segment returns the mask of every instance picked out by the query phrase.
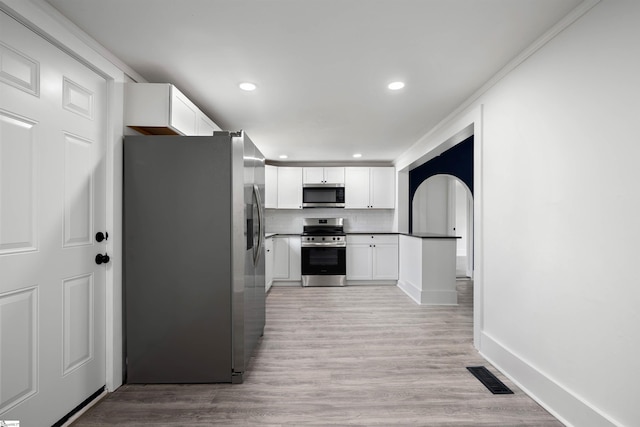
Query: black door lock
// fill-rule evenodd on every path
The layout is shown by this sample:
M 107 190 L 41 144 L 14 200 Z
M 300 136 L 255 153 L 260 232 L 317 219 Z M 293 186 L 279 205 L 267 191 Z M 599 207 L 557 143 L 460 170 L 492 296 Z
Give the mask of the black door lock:
M 110 260 L 110 258 L 106 252 L 103 256 L 102 254 L 97 254 L 95 258 L 95 262 L 99 265 L 105 263 L 105 264 L 109 262 Z
M 97 232 L 95 238 L 97 242 L 101 242 L 108 239 L 108 232 L 105 232 L 103 235 L 103 232 Z

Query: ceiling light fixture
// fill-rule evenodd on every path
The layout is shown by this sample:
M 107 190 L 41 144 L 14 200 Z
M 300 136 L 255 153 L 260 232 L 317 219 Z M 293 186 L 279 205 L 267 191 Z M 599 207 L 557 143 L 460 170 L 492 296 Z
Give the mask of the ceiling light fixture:
M 358 153 L 352 155 L 354 156 L 352 157 L 357 158 L 361 158 L 362 156 L 362 154 Z
M 248 82 L 244 82 L 239 84 L 240 89 L 244 90 L 245 91 L 252 91 L 256 89 L 258 87 L 253 83 Z
M 278 156 L 280 157 L 278 158 L 283 159 L 287 159 L 288 157 L 288 155 L 284 154 Z
M 398 90 L 404 88 L 405 84 L 405 83 L 400 81 L 396 81 L 389 84 L 388 87 L 391 90 Z

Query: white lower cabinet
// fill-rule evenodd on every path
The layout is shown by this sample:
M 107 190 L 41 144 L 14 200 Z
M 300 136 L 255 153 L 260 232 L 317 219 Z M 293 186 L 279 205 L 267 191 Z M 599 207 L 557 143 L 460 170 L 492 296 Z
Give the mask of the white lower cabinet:
M 372 280 L 398 280 L 398 240 L 397 236 L 392 236 L 395 241 L 394 243 L 378 243 L 374 244 L 372 256 Z
M 273 282 L 284 281 L 291 281 L 289 282 L 301 281 L 301 240 L 299 236 L 275 236 L 271 238 L 273 241 Z
M 273 237 L 265 238 L 265 292 L 269 291 L 271 287 L 273 282 L 274 262 L 274 252 Z
M 371 280 L 373 271 L 372 266 L 373 258 L 372 256 L 373 248 L 370 242 L 362 243 L 349 242 L 350 236 L 347 237 L 346 268 L 346 276 L 347 280 Z
M 347 280 L 362 280 L 366 281 L 377 280 L 398 280 L 398 235 L 347 235 L 347 252 L 346 261 L 347 267 L 346 276 Z

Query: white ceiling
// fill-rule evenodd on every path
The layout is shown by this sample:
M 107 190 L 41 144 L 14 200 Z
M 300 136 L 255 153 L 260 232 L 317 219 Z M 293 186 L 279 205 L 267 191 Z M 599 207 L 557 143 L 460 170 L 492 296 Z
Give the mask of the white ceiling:
M 280 154 L 288 153 L 288 161 L 353 162 L 352 153 L 362 152 L 361 162 L 391 162 L 470 96 L 512 59 L 579 4 L 580 0 L 46 0 L 54 7 L 150 82 L 170 82 L 177 86 L 223 129 L 233 130 L 244 129 L 269 160 L 278 160 Z M 242 81 L 250 81 L 259 85 L 255 92 L 242 92 L 237 86 Z M 385 87 L 394 80 L 407 82 L 404 89 L 393 93 Z

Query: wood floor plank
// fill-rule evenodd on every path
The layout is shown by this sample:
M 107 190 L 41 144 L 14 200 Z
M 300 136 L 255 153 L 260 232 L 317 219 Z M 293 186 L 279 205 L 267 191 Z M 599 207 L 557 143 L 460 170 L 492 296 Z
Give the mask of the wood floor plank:
M 427 307 L 417 305 L 394 286 L 366 286 L 335 288 L 272 288 L 267 299 L 267 322 L 264 335 L 243 384 L 151 385 L 125 385 L 109 395 L 74 423 L 73 427 L 124 426 L 329 426 L 563 426 L 557 420 L 526 395 L 481 357 L 473 347 L 472 282 L 458 281 L 459 306 Z M 514 395 L 493 395 L 465 368 L 484 364 L 513 391 Z

